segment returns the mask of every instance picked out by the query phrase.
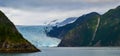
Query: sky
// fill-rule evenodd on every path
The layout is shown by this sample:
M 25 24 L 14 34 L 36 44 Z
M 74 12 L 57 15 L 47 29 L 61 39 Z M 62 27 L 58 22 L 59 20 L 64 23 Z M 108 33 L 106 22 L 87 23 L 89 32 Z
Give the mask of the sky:
M 105 13 L 106 12 L 110 9 L 114 8 L 120 5 L 120 0 L 0 0 L 0 10 L 4 12 L 11 21 L 16 25 L 45 25 L 46 23 L 50 23 L 48 22 L 58 19 L 56 20 L 61 20 L 61 21 L 67 18 L 72 17 L 79 17 L 83 15 L 84 14 L 86 14 L 92 12 L 97 12 L 101 14 Z

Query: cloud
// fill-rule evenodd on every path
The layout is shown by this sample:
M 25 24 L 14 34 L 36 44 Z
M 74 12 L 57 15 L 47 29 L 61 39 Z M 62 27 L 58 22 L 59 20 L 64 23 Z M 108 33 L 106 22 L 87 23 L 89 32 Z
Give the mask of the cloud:
M 114 8 L 119 5 L 120 5 L 120 0 L 1 0 L 0 3 L 0 10 L 4 11 L 4 12 L 10 19 L 12 21 L 17 25 L 44 25 L 45 22 L 47 22 L 57 19 L 65 19 L 69 17 L 78 17 L 84 14 L 86 14 L 94 11 L 96 12 L 103 13 L 112 8 Z
M 16 9 L 3 7 L 0 7 L 3 12 L 9 17 L 9 19 L 17 25 L 44 25 L 45 22 L 49 22 L 56 19 L 62 19 L 63 20 L 69 17 L 78 17 L 84 14 L 85 14 L 95 11 L 96 12 L 103 13 L 103 12 L 108 10 L 110 8 L 106 9 L 92 8 L 86 9 L 82 10 L 84 9 L 69 10 L 67 11 L 57 10 L 43 11 L 37 11 L 39 12 L 33 11 L 20 10 Z
M 27 9 L 32 10 L 33 8 L 33 10 L 37 9 L 37 10 L 45 8 L 50 9 L 64 9 L 65 10 L 78 9 L 86 7 L 87 8 L 92 7 L 96 7 L 100 6 L 98 7 L 109 6 L 119 4 L 120 4 L 120 0 L 11 0 L 13 1 L 9 0 L 1 0 L 0 2 L 0 6 L 7 7 L 17 8 L 20 9 L 24 9 L 29 10 Z

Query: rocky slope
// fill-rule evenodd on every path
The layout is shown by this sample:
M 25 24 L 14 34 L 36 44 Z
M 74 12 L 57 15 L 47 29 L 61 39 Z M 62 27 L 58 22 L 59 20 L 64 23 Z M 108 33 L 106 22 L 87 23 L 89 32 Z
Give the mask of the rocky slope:
M 4 13 L 0 11 L 0 52 L 8 52 L 6 53 L 13 52 L 34 52 L 41 51 L 39 50 L 29 42 L 23 38 L 23 37 L 17 30 L 13 23 L 6 17 Z
M 60 48 L 61 46 L 64 47 L 72 47 L 87 46 L 120 46 L 120 6 L 117 7 L 117 8 L 109 10 L 109 11 L 104 14 L 100 16 L 101 15 L 95 15 L 91 17 L 86 18 L 88 19 L 82 18 L 85 19 L 82 23 L 80 22 L 78 21 L 78 22 L 82 24 L 77 24 L 79 25 L 77 26 L 76 26 L 70 30 L 64 35 L 62 40 L 60 44 L 59 43 Z M 76 20 L 76 25 L 77 23 L 77 22 Z M 79 20 L 81 19 L 77 19 Z

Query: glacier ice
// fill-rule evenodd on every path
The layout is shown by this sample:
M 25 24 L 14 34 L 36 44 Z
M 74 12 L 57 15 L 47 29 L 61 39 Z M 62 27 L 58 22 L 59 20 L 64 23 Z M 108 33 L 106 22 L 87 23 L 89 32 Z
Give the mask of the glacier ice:
M 16 26 L 16 27 L 20 33 L 24 36 L 24 38 L 28 40 L 34 45 L 39 48 L 40 47 L 56 47 L 59 43 L 61 40 L 56 38 L 50 37 L 49 38 L 46 34 L 46 31 L 44 31 L 52 28 L 49 26 L 46 28 L 46 26 Z

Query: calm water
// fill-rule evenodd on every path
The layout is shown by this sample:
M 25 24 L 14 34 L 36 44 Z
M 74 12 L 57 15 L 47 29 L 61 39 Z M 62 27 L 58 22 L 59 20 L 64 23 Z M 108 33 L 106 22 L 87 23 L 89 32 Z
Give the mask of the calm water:
M 0 56 L 120 56 L 120 47 L 99 47 L 101 48 L 97 47 L 79 47 L 81 48 L 77 47 L 79 48 L 75 47 L 77 48 L 69 47 L 70 48 L 60 47 L 61 48 L 55 47 L 57 48 L 41 48 L 42 52 L 30 53 L 6 53 L 8 54 L 4 53 L 0 53 Z

